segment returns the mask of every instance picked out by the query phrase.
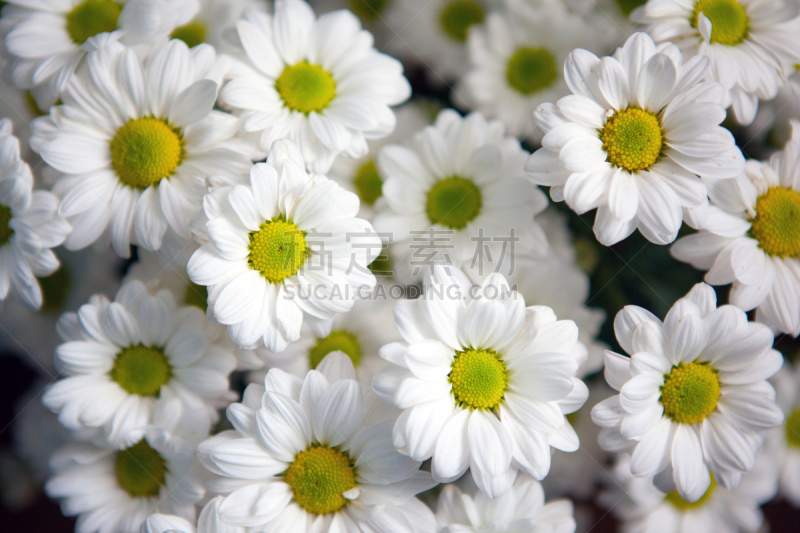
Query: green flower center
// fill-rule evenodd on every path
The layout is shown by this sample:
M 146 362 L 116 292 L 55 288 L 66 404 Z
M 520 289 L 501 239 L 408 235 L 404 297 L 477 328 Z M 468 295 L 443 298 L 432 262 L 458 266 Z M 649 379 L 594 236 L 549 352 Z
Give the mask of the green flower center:
M 770 255 L 785 258 L 795 258 L 800 256 L 800 193 L 792 189 L 778 186 L 768 189 L 767 193 L 758 198 L 755 206 L 757 215 L 751 222 L 750 236 L 758 241 L 760 248 Z
M 39 282 L 41 289 L 43 301 L 41 310 L 45 311 L 59 311 L 64 304 L 69 293 L 71 285 L 71 276 L 68 268 L 63 264 L 55 272 L 48 276 L 37 278 Z
M 800 409 L 796 410 L 787 418 L 785 427 L 787 443 L 791 446 L 800 448 Z
M 293 491 L 294 500 L 308 512 L 320 515 L 338 511 L 344 507 L 348 501 L 342 494 L 356 487 L 356 477 L 355 468 L 347 453 L 324 445 L 317 444 L 310 447 L 297 455 L 284 474 L 284 480 Z
M 469 0 L 456 0 L 447 4 L 441 12 L 440 19 L 440 24 L 447 35 L 452 39 L 458 42 L 465 42 L 468 35 L 468 31 L 471 26 L 482 23 L 485 15 L 483 7 L 478 2 Z
M 603 148 L 607 154 L 607 161 L 613 166 L 625 169 L 629 172 L 647 170 L 660 158 L 664 142 L 660 121 L 655 114 L 639 108 L 630 107 L 624 110 L 615 112 L 613 116 L 609 118 L 605 126 L 600 133 L 600 138 L 603 143 Z
M 625 16 L 625 17 L 629 17 L 632 12 L 638 7 L 645 4 L 648 0 L 616 0 L 618 6 L 621 11 Z
M 155 450 L 143 439 L 136 444 L 117 453 L 115 464 L 117 479 L 121 487 L 133 497 L 157 497 L 161 487 L 165 485 L 165 477 L 168 471 L 166 466 L 166 462 L 159 453 Z
M 452 176 L 436 183 L 428 193 L 426 204 L 426 212 L 431 223 L 438 224 L 454 229 L 464 229 L 466 225 L 477 217 L 480 212 L 482 204 L 482 195 L 480 190 L 472 180 L 458 176 Z
M 377 20 L 391 0 L 349 0 L 348 6 L 350 10 L 363 20 L 372 21 Z
M 261 224 L 260 230 L 249 233 L 249 257 L 248 262 L 251 269 L 259 271 L 270 283 L 278 283 L 286 278 L 295 274 L 300 267 L 304 264 L 307 253 L 307 245 L 304 233 L 290 221 L 286 221 L 282 216 Z
M 172 368 L 168 361 L 163 349 L 158 347 L 147 347 L 140 344 L 125 348 L 118 354 L 110 373 L 111 378 L 115 381 L 128 393 L 143 396 L 158 397 L 161 387 L 172 378 Z
M 170 125 L 166 120 L 152 117 L 144 117 L 131 120 L 117 131 L 110 144 L 113 167 L 122 184 L 143 190 L 158 183 L 162 179 L 172 175 L 182 162 L 185 155 L 184 142 L 181 130 Z
M 184 295 L 184 303 L 187 305 L 196 307 L 204 311 L 207 311 L 207 307 L 208 291 L 206 286 L 199 285 L 192 282 L 189 282 Z
M 304 61 L 292 66 L 286 66 L 275 83 L 275 87 L 286 107 L 293 111 L 297 111 L 307 115 L 312 112 L 319 112 L 326 108 L 336 95 L 336 84 L 331 74 L 319 66 Z
M 12 218 L 11 208 L 7 206 L 0 204 L 0 246 L 2 246 L 9 242 L 15 232 L 10 226 L 10 222 Z
M 117 29 L 118 19 L 123 8 L 122 4 L 112 0 L 86 0 L 73 8 L 66 16 L 66 26 L 68 34 L 75 44 L 80 45 L 84 44 L 87 39 L 104 32 L 111 32 Z
M 456 352 L 447 381 L 452 385 L 452 393 L 458 405 L 469 410 L 491 410 L 498 406 L 503 399 L 508 385 L 508 372 L 504 363 L 499 354 L 491 350 L 482 350 L 469 349 L 460 352 Z
M 371 206 L 382 196 L 382 188 L 383 180 L 379 173 L 374 160 L 370 160 L 362 165 L 359 169 L 354 179 L 354 183 L 358 195 L 362 203 Z
M 557 78 L 558 72 L 555 59 L 550 52 L 542 48 L 520 48 L 509 59 L 506 72 L 507 81 L 512 88 L 524 95 L 529 95 L 550 87 Z
M 310 368 L 315 369 L 327 354 L 334 351 L 340 351 L 346 354 L 350 359 L 355 367 L 360 362 L 361 354 L 361 347 L 356 337 L 352 334 L 343 330 L 338 330 L 332 332 L 326 337 L 317 340 L 315 344 L 309 351 L 309 358 Z
M 694 502 L 688 502 L 682 498 L 677 490 L 670 492 L 665 499 L 672 505 L 679 510 L 684 511 L 698 508 L 704 505 L 710 498 L 717 484 L 713 473 L 711 473 L 711 482 L 706 492 L 701 497 L 701 498 Z
M 693 28 L 697 29 L 699 16 L 701 12 L 708 18 L 712 25 L 710 43 L 717 43 L 728 46 L 734 46 L 743 42 L 749 33 L 749 19 L 745 9 L 737 0 L 698 0 L 695 4 L 690 21 Z
M 715 410 L 720 396 L 720 384 L 717 372 L 706 363 L 692 363 L 682 363 L 673 367 L 669 374 L 665 375 L 665 381 L 661 388 L 661 394 L 660 401 L 664 409 L 664 414 L 677 423 L 693 424 L 702 421 Z
M 197 46 L 205 41 L 206 29 L 204 25 L 196 22 L 191 22 L 187 24 L 176 28 L 172 32 L 170 36 L 171 39 L 178 39 L 184 42 L 190 48 Z

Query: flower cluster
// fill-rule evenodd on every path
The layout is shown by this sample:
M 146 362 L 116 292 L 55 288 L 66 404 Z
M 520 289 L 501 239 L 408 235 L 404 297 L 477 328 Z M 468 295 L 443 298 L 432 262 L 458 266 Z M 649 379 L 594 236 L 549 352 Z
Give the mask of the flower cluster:
M 0 11 L 0 352 L 21 352 L 41 375 L 17 404 L 11 451 L 1 450 L 0 487 L 20 506 L 40 486 L 82 533 L 420 533 L 590 531 L 596 515 L 612 512 L 625 532 L 752 532 L 768 527 L 761 506 L 778 494 L 800 508 L 800 362 L 791 360 L 800 330 L 800 50 L 800 2 L 789 0 L 8 0 Z

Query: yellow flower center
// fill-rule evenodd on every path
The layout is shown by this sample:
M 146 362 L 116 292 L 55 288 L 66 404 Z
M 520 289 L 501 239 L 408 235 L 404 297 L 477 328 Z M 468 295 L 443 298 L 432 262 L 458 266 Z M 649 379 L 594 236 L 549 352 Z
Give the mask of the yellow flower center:
M 284 474 L 284 480 L 292 490 L 294 499 L 297 503 L 307 511 L 314 514 L 325 514 L 338 511 L 344 507 L 348 501 L 342 494 L 356 487 L 356 474 L 354 465 L 348 454 L 326 445 L 316 444 L 297 455 Z
M 165 459 L 143 439 L 136 444 L 116 454 L 115 468 L 118 482 L 124 490 L 134 497 L 157 497 L 161 487 L 165 485 L 165 477 L 168 471 Z
M 183 135 L 180 128 L 172 127 L 166 120 L 152 117 L 143 117 L 131 120 L 117 131 L 110 144 L 113 167 L 121 183 L 133 188 L 144 189 L 156 184 L 162 179 L 172 175 L 182 162 L 185 155 Z
M 65 302 L 71 287 L 71 276 L 68 268 L 62 263 L 60 267 L 55 272 L 48 276 L 37 278 L 42 291 L 42 311 L 60 311 Z
M 207 311 L 207 307 L 208 291 L 206 286 L 199 285 L 192 282 L 189 282 L 184 295 L 184 303 L 187 305 L 196 307 L 204 311 Z
M 639 108 L 630 107 L 624 110 L 615 112 L 613 116 L 609 118 L 605 126 L 600 132 L 600 138 L 603 143 L 603 148 L 607 154 L 607 161 L 613 166 L 622 168 L 632 173 L 642 170 L 648 170 L 660 158 L 664 142 L 660 121 L 655 114 Z
M 286 107 L 293 111 L 297 111 L 307 115 L 312 112 L 319 112 L 325 109 L 335 97 L 336 91 L 336 84 L 331 74 L 319 66 L 304 61 L 292 66 L 286 66 L 275 83 L 275 87 Z
M 384 11 L 390 0 L 349 0 L 348 5 L 350 10 L 363 20 L 370 21 L 377 20 Z
M 122 4 L 112 0 L 86 0 L 73 8 L 66 16 L 66 29 L 73 42 L 78 45 L 83 45 L 87 39 L 104 32 L 111 32 L 117 29 L 118 19 L 123 8 Z
M 471 26 L 482 23 L 485 15 L 483 7 L 478 2 L 469 0 L 456 0 L 448 3 L 441 12 L 440 17 L 440 24 L 447 35 L 452 39 L 458 42 L 465 42 L 468 35 L 468 31 Z
M 452 393 L 457 404 L 466 409 L 493 410 L 504 398 L 504 393 L 507 389 L 509 377 L 506 367 L 499 354 L 491 350 L 482 350 L 469 349 L 460 352 L 456 352 L 448 379 L 452 387 Z
M 750 236 L 758 241 L 760 248 L 770 255 L 785 258 L 795 258 L 800 256 L 800 194 L 795 190 L 778 186 L 768 189 L 767 193 L 758 198 L 756 204 L 756 217 L 751 220 Z
M 702 421 L 715 410 L 720 396 L 720 384 L 717 372 L 706 363 L 692 363 L 682 363 L 673 367 L 669 374 L 665 375 L 665 381 L 661 388 L 661 394 L 660 401 L 664 408 L 664 414 L 677 423 L 693 424 Z
M 140 344 L 125 348 L 118 354 L 110 373 L 110 377 L 129 393 L 142 396 L 158 397 L 161 387 L 172 378 L 172 368 L 167 359 L 163 349 L 159 347 L 147 347 Z
M 178 27 L 173 30 L 170 36 L 171 39 L 178 39 L 184 42 L 190 48 L 197 46 L 205 41 L 206 29 L 204 25 L 196 22 L 191 22 L 189 23 Z
M 701 497 L 701 498 L 694 502 L 688 502 L 682 498 L 677 490 L 670 492 L 665 499 L 672 505 L 679 510 L 684 511 L 698 508 L 704 505 L 710 498 L 717 484 L 713 473 L 711 473 L 711 481 L 708 489 Z
M 359 169 L 354 179 L 354 183 L 358 195 L 362 203 L 371 206 L 382 196 L 382 188 L 383 180 L 379 173 L 374 160 L 370 160 L 362 165 Z
M 787 418 L 785 427 L 786 437 L 788 444 L 793 447 L 800 448 L 800 409 L 796 410 Z
M 0 204 L 0 246 L 3 246 L 10 241 L 15 232 L 10 226 L 10 222 L 12 218 L 11 208 L 7 206 Z
M 250 232 L 249 237 L 249 265 L 251 269 L 259 271 L 270 283 L 278 283 L 286 278 L 295 274 L 305 261 L 307 253 L 307 245 L 304 234 L 296 225 L 282 217 L 278 217 L 272 220 L 264 222 L 258 231 Z
M 710 43 L 717 43 L 728 46 L 734 46 L 743 42 L 749 34 L 749 19 L 745 9 L 737 0 L 698 0 L 695 4 L 690 21 L 693 28 L 697 29 L 700 12 L 713 24 L 710 38 Z
M 556 80 L 558 73 L 555 59 L 550 52 L 542 48 L 520 48 L 510 57 L 506 71 L 507 81 L 512 88 L 524 95 L 529 95 L 550 87 Z
M 629 17 L 632 12 L 638 7 L 645 4 L 648 0 L 616 0 L 618 6 L 625 17 Z
M 432 187 L 427 196 L 426 207 L 426 212 L 431 223 L 438 224 L 454 229 L 464 229 L 466 225 L 477 217 L 480 212 L 482 204 L 482 195 L 480 190 L 472 180 L 458 176 L 453 176 L 439 181 Z
M 318 339 L 314 346 L 309 351 L 309 360 L 310 368 L 315 369 L 329 352 L 340 351 L 346 354 L 350 359 L 355 367 L 360 362 L 361 354 L 361 347 L 356 337 L 348 331 L 342 330 L 333 331 L 326 337 Z

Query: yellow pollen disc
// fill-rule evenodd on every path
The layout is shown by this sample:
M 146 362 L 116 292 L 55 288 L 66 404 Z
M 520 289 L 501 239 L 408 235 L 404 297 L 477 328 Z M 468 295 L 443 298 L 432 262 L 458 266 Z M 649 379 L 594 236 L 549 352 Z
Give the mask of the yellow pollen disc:
M 165 355 L 163 348 L 157 347 L 147 347 L 140 344 L 123 349 L 117 356 L 109 376 L 120 385 L 127 393 L 143 396 L 158 397 L 161 387 L 171 379 L 172 368 Z
M 350 359 L 354 367 L 358 365 L 362 354 L 360 345 L 354 334 L 344 330 L 333 331 L 326 337 L 318 339 L 314 346 L 309 351 L 309 360 L 310 368 L 315 369 L 321 362 L 328 353 L 335 351 L 340 351 L 346 354 Z
M 168 471 L 165 461 L 158 452 L 151 447 L 144 439 L 136 444 L 117 453 L 115 463 L 117 479 L 121 487 L 133 497 L 157 497 L 161 487 L 165 485 L 165 477 Z
M 470 179 L 457 176 L 451 176 L 437 182 L 428 193 L 426 201 L 426 212 L 431 223 L 438 224 L 454 229 L 459 230 L 464 228 L 479 215 L 482 205 L 482 194 L 480 188 Z
M 509 59 L 506 70 L 506 78 L 510 86 L 518 92 L 524 95 L 530 95 L 550 87 L 558 77 L 558 70 L 554 56 L 547 50 L 543 48 L 519 48 Z
M 0 246 L 2 246 L 9 242 L 15 232 L 10 226 L 10 222 L 13 217 L 12 216 L 11 208 L 7 206 L 0 204 Z
M 171 126 L 166 120 L 152 117 L 143 117 L 131 120 L 118 130 L 110 145 L 113 167 L 121 183 L 134 188 L 143 189 L 156 184 L 162 179 L 171 176 L 180 165 L 185 155 L 183 136 L 180 129 Z
M 295 274 L 300 267 L 304 264 L 307 253 L 307 245 L 304 234 L 298 227 L 291 222 L 279 217 L 261 224 L 260 230 L 249 233 L 249 257 L 248 262 L 251 269 L 259 271 L 270 283 L 278 283 L 286 278 Z
M 275 87 L 286 107 L 293 111 L 297 111 L 307 115 L 312 112 L 319 112 L 326 108 L 334 98 L 336 93 L 336 84 L 332 75 L 320 66 L 311 64 L 307 60 L 292 66 L 286 66 L 275 83 Z
M 720 384 L 717 372 L 705 363 L 693 363 L 682 363 L 673 367 L 669 374 L 665 375 L 665 381 L 661 388 L 660 401 L 664 408 L 664 414 L 677 423 L 693 424 L 702 421 L 715 410 L 720 396 Z
M 652 165 L 657 162 L 661 154 L 663 146 L 663 134 L 659 120 L 656 115 L 639 108 L 630 107 L 624 110 L 616 112 L 607 122 L 600 134 L 604 150 L 607 154 L 607 161 L 613 166 L 622 168 L 632 173 L 643 170 L 649 170 Z
M 695 4 L 690 21 L 692 27 L 697 29 L 700 12 L 710 21 L 712 26 L 710 42 L 730 46 L 738 45 L 745 40 L 749 32 L 749 19 L 745 9 L 737 0 L 698 0 Z
M 789 445 L 800 449 L 800 409 L 796 410 L 787 418 L 785 426 L 786 438 Z
M 324 445 L 312 445 L 308 450 L 299 453 L 284 474 L 284 480 L 292 490 L 294 499 L 297 503 L 307 511 L 314 514 L 325 514 L 338 511 L 349 502 L 342 494 L 356 487 L 356 477 L 355 468 L 347 453 Z
M 204 25 L 196 22 L 189 22 L 191 23 L 179 27 L 173 30 L 169 37 L 172 39 L 178 39 L 184 42 L 190 49 L 204 42 L 206 34 L 206 29 Z
M 785 258 L 797 258 L 800 254 L 800 193 L 792 189 L 781 187 L 772 187 L 763 195 L 758 197 L 755 208 L 757 215 L 751 222 L 750 236 L 758 241 L 760 248 L 770 255 Z
M 467 39 L 469 28 L 476 24 L 482 23 L 485 15 L 483 7 L 478 2 L 470 0 L 456 0 L 448 3 L 441 12 L 440 17 L 440 24 L 445 33 L 452 39 L 458 42 L 463 42 Z
M 118 21 L 123 5 L 112 0 L 87 0 L 75 6 L 66 16 L 66 29 L 73 42 L 78 45 L 84 44 L 86 40 L 98 34 L 116 30 Z
M 509 377 L 506 367 L 499 354 L 491 350 L 482 350 L 468 349 L 461 352 L 456 352 L 448 379 L 452 387 L 452 393 L 457 404 L 466 409 L 493 410 L 504 398 L 504 393 L 507 389 Z
M 677 490 L 670 492 L 665 499 L 676 508 L 682 511 L 690 510 L 698 508 L 704 505 L 710 498 L 717 484 L 713 473 L 710 473 L 711 481 L 708 489 L 701 497 L 701 498 L 694 502 L 688 502 L 682 498 Z
M 383 180 L 379 173 L 374 160 L 370 160 L 362 165 L 359 169 L 354 179 L 354 184 L 358 195 L 362 203 L 371 206 L 382 196 L 382 188 Z

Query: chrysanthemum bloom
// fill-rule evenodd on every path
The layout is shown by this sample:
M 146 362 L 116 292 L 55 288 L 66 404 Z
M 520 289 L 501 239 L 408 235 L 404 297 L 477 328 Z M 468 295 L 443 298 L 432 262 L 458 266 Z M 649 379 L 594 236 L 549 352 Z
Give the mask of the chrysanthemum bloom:
M 199 445 L 198 455 L 203 465 L 220 478 L 209 482 L 210 488 L 226 496 L 218 505 L 219 518 L 223 523 L 259 531 L 330 531 L 399 533 L 412 532 L 411 517 L 406 517 L 401 507 L 414 499 L 414 495 L 435 485 L 429 474 L 418 470 L 421 463 L 394 451 L 391 440 L 391 421 L 365 426 L 365 408 L 361 388 L 354 379 L 355 373 L 348 357 L 338 356 L 330 365 L 326 358 L 319 370 L 310 370 L 303 380 L 277 369 L 270 370 L 263 385 L 251 383 L 245 391 L 242 403 L 229 406 L 228 417 L 235 429 L 223 432 Z
M 394 446 L 417 461 L 432 458 L 432 474 L 438 482 L 457 480 L 469 467 L 472 477 L 482 492 L 493 499 L 511 489 L 519 469 L 539 480 L 547 475 L 550 464 L 550 446 L 570 452 L 579 449 L 578 437 L 564 415 L 578 410 L 589 396 L 587 386 L 575 376 L 580 362 L 574 352 L 579 331 L 572 320 L 558 320 L 551 309 L 543 306 L 525 307 L 525 303 L 500 274 L 493 274 L 479 286 L 472 286 L 462 272 L 451 265 L 435 264 L 426 275 L 423 296 L 416 300 L 401 300 L 396 306 L 395 319 L 405 342 L 392 343 L 382 348 L 380 355 L 392 364 L 378 372 L 373 382 L 373 390 L 383 400 L 403 410 L 393 429 Z
M 446 485 L 439 496 L 436 515 L 440 533 L 491 533 L 499 531 L 510 532 L 529 532 L 574 533 L 576 528 L 572 502 L 566 499 L 545 503 L 545 495 L 540 483 L 525 474 L 518 476 L 512 488 L 502 496 L 492 500 L 480 492 L 474 497 L 464 493 L 454 484 Z
M 569 53 L 579 47 L 599 52 L 604 49 L 601 37 L 604 25 L 589 21 L 570 13 L 560 2 L 532 7 L 528 4 L 487 15 L 485 23 L 474 27 L 468 37 L 469 69 L 458 84 L 455 94 L 456 98 L 463 98 L 468 107 L 482 113 L 489 118 L 500 120 L 506 127 L 509 134 L 541 141 L 542 132 L 534 124 L 531 114 L 539 104 L 555 101 L 569 93 L 562 67 Z
M 650 0 L 641 11 L 641 21 L 647 25 L 647 32 L 658 42 L 672 41 L 688 56 L 706 56 L 711 64 L 706 78 L 718 81 L 726 90 L 724 107 L 732 106 L 737 121 L 743 124 L 750 124 L 755 117 L 759 99 L 771 100 L 785 82 L 787 67 L 800 62 L 800 19 L 796 2 L 784 0 L 771 0 L 767 2 L 759 0 Z
M 50 192 L 33 190 L 33 178 L 30 167 L 20 157 L 20 147 L 18 139 L 12 135 L 12 122 L 5 118 L 0 121 L 0 303 L 10 295 L 16 295 L 28 306 L 39 310 L 42 304 L 42 290 L 37 277 L 51 276 L 59 267 L 59 260 L 51 249 L 63 243 L 70 230 L 69 224 L 57 214 L 58 199 Z
M 61 512 L 67 516 L 77 516 L 76 533 L 101 533 L 138 532 L 149 515 L 160 513 L 173 515 L 194 523 L 196 516 L 195 506 L 203 497 L 205 493 L 192 448 L 179 437 L 151 428 L 141 432 L 136 442 L 119 450 L 114 445 L 101 447 L 86 443 L 73 443 L 58 451 L 50 461 L 55 474 L 47 481 L 45 488 L 47 495 L 61 500 Z
M 764 449 L 778 459 L 779 466 L 779 492 L 796 507 L 800 506 L 800 366 L 787 364 L 771 380 L 777 392 L 776 400 L 784 412 L 785 419 L 783 425 L 771 431 Z
M 234 137 L 238 123 L 236 117 L 213 109 L 218 85 L 214 82 L 216 54 L 211 46 L 203 45 L 189 50 L 184 42 L 173 40 L 159 48 L 142 65 L 132 50 L 114 42 L 90 54 L 62 96 L 63 105 L 53 107 L 51 115 L 34 120 L 31 146 L 50 165 L 62 174 L 52 189 L 61 199 L 59 213 L 68 219 L 74 228 L 64 245 L 70 250 L 81 249 L 98 240 L 110 242 L 121 257 L 129 257 L 129 244 L 138 244 L 149 250 L 158 250 L 168 229 L 187 241 L 190 236 L 189 222 L 201 209 L 206 177 L 212 174 L 239 174 L 247 171 L 252 163 L 239 150 L 245 150 Z
M 357 297 L 366 297 L 375 285 L 375 277 L 367 267 L 381 251 L 381 240 L 368 222 L 356 217 L 359 207 L 358 197 L 325 177 L 306 173 L 300 151 L 291 143 L 280 141 L 274 144 L 266 162 L 253 166 L 248 184 L 215 188 L 204 200 L 207 233 L 210 240 L 194 253 L 188 264 L 188 274 L 194 283 L 208 287 L 208 310 L 218 322 L 227 325 L 232 340 L 239 346 L 252 347 L 263 345 L 273 352 L 283 351 L 289 342 L 297 340 L 304 320 L 331 319 L 338 313 L 349 311 Z
M 730 533 L 754 532 L 759 531 L 764 522 L 764 514 L 759 507 L 774 497 L 777 489 L 777 474 L 775 460 L 762 451 L 759 455 L 753 470 L 744 475 L 738 487 L 729 491 L 712 479 L 710 486 L 698 501 L 688 502 L 676 491 L 665 493 L 658 489 L 649 478 L 634 477 L 630 471 L 630 456 L 620 456 L 612 472 L 612 477 L 609 481 L 609 490 L 600 494 L 599 502 L 606 507 L 622 522 L 620 532 L 625 533 L 694 533 L 699 532 Z
M 376 214 L 374 221 L 377 231 L 391 234 L 394 242 L 408 242 L 415 251 L 406 255 L 400 268 L 419 271 L 418 277 L 429 260 L 447 260 L 464 270 L 474 268 L 488 273 L 494 268 L 485 266 L 503 257 L 504 253 L 543 255 L 547 250 L 547 242 L 543 231 L 533 218 L 547 207 L 547 196 L 525 179 L 523 167 L 528 153 L 521 148 L 518 139 L 505 136 L 504 127 L 500 121 L 488 121 L 477 112 L 464 118 L 451 109 L 441 111 L 434 125 L 427 127 L 415 136 L 407 145 L 388 145 L 380 150 L 376 166 L 384 178 L 383 195 L 386 207 Z M 478 253 L 485 256 L 482 263 L 475 260 Z
M 698 226 L 699 233 L 681 238 L 671 249 L 673 256 L 707 272 L 704 280 L 713 285 L 733 284 L 730 295 L 731 303 L 747 311 L 757 308 L 756 319 L 770 326 L 773 330 L 797 336 L 800 332 L 800 122 L 792 121 L 793 137 L 782 152 L 776 153 L 768 163 L 748 161 L 744 174 L 736 179 L 709 186 L 709 194 L 714 204 L 710 209 L 705 223 Z
M 782 423 L 783 415 L 775 400 L 775 389 L 765 380 L 776 373 L 783 363 L 782 354 L 772 349 L 773 335 L 765 325 L 749 322 L 741 309 L 731 305 L 716 308 L 716 296 L 710 285 L 698 284 L 672 307 L 663 323 L 649 312 L 636 306 L 626 306 L 616 317 L 614 326 L 617 340 L 630 357 L 606 351 L 605 376 L 610 386 L 621 393 L 596 405 L 591 413 L 595 423 L 604 428 L 600 436 L 600 446 L 610 451 L 632 453 L 631 470 L 636 477 L 655 477 L 654 482 L 664 492 L 675 490 L 687 501 L 698 502 L 714 480 L 729 490 L 736 488 L 743 474 L 753 469 L 756 454 L 766 438 L 765 431 Z
M 744 168 L 744 159 L 730 132 L 719 126 L 726 116 L 722 106 L 723 90 L 720 84 L 702 81 L 709 60 L 697 56 L 684 62 L 678 49 L 669 43 L 656 46 L 647 34 L 636 33 L 612 56 L 601 59 L 582 49 L 571 53 L 565 66 L 566 81 L 574 95 L 564 97 L 555 104 L 542 104 L 534 114 L 535 121 L 546 133 L 542 141 L 543 147 L 531 156 L 526 165 L 529 176 L 537 184 L 551 186 L 551 197 L 556 201 L 565 201 L 579 215 L 597 207 L 594 230 L 599 241 L 607 247 L 629 236 L 637 227 L 648 240 L 658 244 L 666 244 L 674 240 L 684 218 L 691 222 L 701 217 L 707 205 L 707 189 L 699 177 L 717 180 L 736 177 Z
M 56 365 L 65 378 L 52 384 L 45 392 L 42 402 L 59 415 L 59 420 L 70 429 L 102 428 L 116 445 L 129 444 L 145 426 L 168 421 L 202 439 L 218 418 L 216 409 L 229 401 L 228 375 L 235 366 L 235 358 L 226 346 L 208 340 L 208 320 L 201 311 L 193 307 L 176 307 L 173 296 L 164 289 L 152 297 L 140 281 L 131 281 L 122 287 L 112 302 L 102 295 L 96 295 L 76 313 L 66 313 L 58 325 L 65 342 L 56 349 Z
M 233 79 L 226 84 L 221 93 L 222 103 L 242 112 L 243 128 L 246 132 L 261 132 L 260 144 L 263 150 L 269 150 L 274 141 L 285 137 L 298 144 L 309 167 L 316 172 L 327 172 L 337 154 L 342 153 L 349 157 L 359 157 L 368 153 L 367 140 L 387 136 L 395 127 L 395 117 L 389 106 L 400 104 L 410 96 L 410 87 L 397 60 L 378 52 L 372 47 L 373 37 L 361 28 L 359 21 L 352 13 L 342 10 L 323 15 L 317 20 L 309 5 L 301 0 L 276 0 L 274 15 L 248 10 L 236 24 L 241 47 L 238 51 L 242 64 L 228 73 Z

